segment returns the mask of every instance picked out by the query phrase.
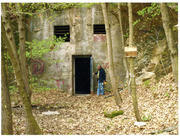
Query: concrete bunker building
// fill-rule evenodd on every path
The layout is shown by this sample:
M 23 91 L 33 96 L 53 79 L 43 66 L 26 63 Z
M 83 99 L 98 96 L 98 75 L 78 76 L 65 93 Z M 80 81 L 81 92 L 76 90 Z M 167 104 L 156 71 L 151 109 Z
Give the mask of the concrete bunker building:
M 108 59 L 107 55 L 106 34 L 104 24 L 103 14 L 100 5 L 97 5 L 89 8 L 72 8 L 64 10 L 60 12 L 56 11 L 52 12 L 47 12 L 43 13 L 43 16 L 47 17 L 51 15 L 56 14 L 53 22 L 47 18 L 43 18 L 42 16 L 33 18 L 30 23 L 30 34 L 31 40 L 36 39 L 41 41 L 50 37 L 54 35 L 61 36 L 65 33 L 69 33 L 65 42 L 61 44 L 59 49 L 55 51 L 50 52 L 44 55 L 44 66 L 45 69 L 39 77 L 39 78 L 48 81 L 48 86 L 52 86 L 60 89 L 70 94 L 85 94 L 96 93 L 97 83 L 96 77 L 91 74 L 97 70 L 97 65 L 99 64 L 105 69 L 107 78 L 107 83 L 106 88 L 110 90 L 110 82 L 108 70 Z M 113 55 L 115 70 L 115 75 L 117 78 L 119 85 L 121 85 L 125 77 L 125 71 L 123 63 L 122 54 L 123 54 L 121 46 L 119 23 L 115 16 L 110 13 L 110 24 L 111 30 L 113 51 Z M 48 63 L 45 59 L 49 58 L 62 60 L 62 62 L 56 63 Z

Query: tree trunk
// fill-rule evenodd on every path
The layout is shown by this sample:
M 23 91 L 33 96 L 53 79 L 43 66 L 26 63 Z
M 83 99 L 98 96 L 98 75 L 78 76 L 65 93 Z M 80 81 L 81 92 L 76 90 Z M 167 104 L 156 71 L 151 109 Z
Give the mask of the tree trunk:
M 22 74 L 23 79 L 26 93 L 28 99 L 31 106 L 31 94 L 32 94 L 29 84 L 29 74 L 27 62 L 26 57 L 26 53 L 25 38 L 26 34 L 25 29 L 25 16 L 24 14 L 20 14 L 18 20 L 18 25 L 19 37 L 19 41 L 20 55 L 20 59 Z M 28 119 L 26 119 L 26 130 L 27 134 L 31 133 L 31 125 L 29 123 Z
M 25 38 L 26 34 L 25 29 L 25 16 L 24 14 L 20 14 L 18 20 L 18 25 L 19 35 L 19 39 L 20 55 L 20 60 L 22 73 L 23 79 L 25 85 L 25 89 L 28 97 L 28 99 L 31 105 L 31 92 L 32 94 L 29 84 L 29 74 L 27 62 L 26 57 L 26 53 Z
M 25 109 L 26 119 L 28 120 L 28 124 L 30 124 L 30 127 L 31 131 L 27 134 L 34 134 L 32 135 L 38 134 L 42 134 L 42 133 L 32 113 L 31 104 L 30 104 L 28 99 L 27 96 L 24 85 L 20 63 L 18 57 L 18 55 L 16 47 L 15 40 L 9 17 L 9 15 L 6 11 L 6 6 L 3 2 L 2 5 L 2 17 L 4 28 L 3 35 L 7 36 L 8 44 L 7 44 L 9 56 L 13 66 L 15 72 L 17 84 L 20 96 L 23 103 L 23 105 Z
M 121 9 L 121 5 L 122 4 L 118 3 L 118 11 L 119 23 L 120 27 L 121 39 L 122 44 L 120 45 L 122 45 L 123 57 L 123 61 L 126 72 L 127 84 L 128 89 L 128 93 L 131 94 L 131 87 L 129 83 L 130 78 L 129 74 L 129 70 L 126 57 L 125 58 L 124 46 L 125 48 L 124 43 L 124 38 L 123 31 L 122 22 Z
M 29 17 L 28 22 L 28 30 L 27 28 L 28 32 L 27 31 L 28 35 L 28 37 L 27 35 L 28 39 L 27 41 L 29 41 L 31 43 L 32 42 L 31 37 L 30 25 L 31 21 L 31 17 Z M 31 84 L 30 89 L 31 87 L 31 91 L 33 91 L 32 83 L 33 85 L 32 81 L 33 77 L 32 69 L 30 75 Z M 31 65 L 30 65 L 32 68 L 32 46 L 30 43 L 30 49 L 31 53 L 30 51 L 31 59 Z
M 103 3 L 101 4 L 104 18 L 105 26 L 106 30 L 107 46 L 108 55 L 109 69 L 111 83 L 113 91 L 116 95 L 115 94 L 115 99 L 117 106 L 118 104 L 119 108 L 122 101 L 120 94 L 119 94 L 117 85 L 114 72 L 113 56 L 112 45 L 111 33 L 110 30 L 109 21 L 107 9 L 108 4 Z
M 160 3 L 161 12 L 162 16 L 163 26 L 165 31 L 166 37 L 166 38 L 170 52 L 170 55 L 172 64 L 172 68 L 175 79 L 175 81 L 178 87 L 178 48 L 176 42 L 175 44 L 174 36 L 173 27 L 170 21 L 169 8 L 166 3 Z
M 138 122 L 141 121 L 140 114 L 139 115 L 138 104 L 136 94 L 136 84 L 135 79 L 134 64 L 134 57 L 130 57 L 129 59 L 130 65 L 130 72 L 131 76 L 130 74 L 131 80 L 131 95 L 132 97 L 134 110 L 136 118 Z M 129 46 L 132 47 L 133 45 L 133 23 L 132 12 L 132 8 L 131 3 L 128 3 L 128 7 L 129 19 Z
M 6 71 L 5 64 L 4 53 L 4 49 L 2 44 L 1 47 L 1 76 L 1 106 L 2 108 L 1 112 L 2 110 L 1 118 L 2 122 L 1 123 L 1 134 L 4 135 L 13 135 L 13 129 L 12 114 L 11 105 L 9 89 Z M 4 39 L 3 40 L 4 42 Z

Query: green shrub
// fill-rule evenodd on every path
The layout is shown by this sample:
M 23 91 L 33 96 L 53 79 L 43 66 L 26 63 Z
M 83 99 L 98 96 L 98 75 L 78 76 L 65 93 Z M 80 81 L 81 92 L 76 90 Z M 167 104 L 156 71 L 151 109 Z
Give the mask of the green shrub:
M 167 92 L 166 91 L 165 96 L 169 98 L 170 96 L 171 95 Z
M 150 82 L 150 80 L 146 80 L 144 83 L 145 86 L 148 87 Z
M 147 118 L 144 114 L 141 118 L 144 122 L 146 122 L 150 120 L 151 118 L 152 120 L 152 116 L 150 115 L 149 114 Z

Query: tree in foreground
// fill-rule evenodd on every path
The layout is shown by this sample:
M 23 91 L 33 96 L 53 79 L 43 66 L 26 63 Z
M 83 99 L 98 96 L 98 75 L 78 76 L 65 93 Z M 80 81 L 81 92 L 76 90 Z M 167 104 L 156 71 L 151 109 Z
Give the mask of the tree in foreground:
M 109 71 L 111 83 L 112 89 L 115 94 L 115 99 L 116 103 L 120 108 L 120 105 L 122 101 L 122 99 L 118 90 L 118 88 L 115 77 L 114 68 L 113 57 L 112 42 L 110 29 L 109 20 L 108 12 L 107 7 L 108 7 L 108 3 L 103 3 L 101 4 L 102 8 L 103 14 L 105 25 L 106 32 L 107 44 L 108 57 L 109 67 Z
M 169 8 L 167 4 L 168 3 L 160 3 L 161 12 L 162 16 L 163 25 L 166 36 L 167 43 L 170 51 L 170 56 L 172 64 L 172 70 L 175 78 L 175 82 L 178 86 L 178 50 L 177 43 L 175 43 L 174 36 L 173 27 L 170 20 L 170 16 L 169 12 L 170 14 Z
M 127 58 L 125 57 L 124 46 L 125 48 L 124 44 L 125 46 L 124 39 L 123 31 L 122 20 L 121 9 L 121 5 L 122 4 L 118 3 L 118 15 L 119 21 L 120 31 L 121 37 L 120 35 L 121 41 L 121 42 L 123 53 L 123 63 L 126 71 L 127 83 L 128 92 L 130 95 L 131 91 L 131 86 L 129 84 L 130 77 L 129 74 L 129 70 L 127 62 Z
M 138 104 L 136 94 L 136 85 L 135 78 L 134 63 L 134 57 L 129 57 L 130 69 L 131 89 L 131 95 L 132 97 L 134 110 L 136 118 L 138 122 L 141 121 L 141 120 L 138 108 Z M 128 3 L 128 7 L 129 23 L 129 47 L 133 47 L 133 22 L 132 11 L 132 7 L 131 3 Z
M 4 55 L 5 47 L 3 43 L 2 45 L 3 41 L 1 41 L 1 107 L 2 111 L 1 118 L 1 129 L 2 127 L 1 134 L 4 135 L 11 135 L 13 134 L 12 115 L 11 105 L 9 89 L 7 77 L 7 72 L 5 66 L 5 60 Z M 4 37 L 3 34 L 2 37 Z
M 7 5 L 4 3 L 1 4 L 2 8 L 2 19 L 3 23 L 2 25 L 4 28 L 2 34 L 2 35 L 7 36 L 6 42 L 5 42 L 7 47 L 9 56 L 15 72 L 16 79 L 19 92 L 19 94 L 23 103 L 23 105 L 25 109 L 25 113 L 27 121 L 27 126 L 28 126 L 27 130 L 27 134 L 31 134 L 34 135 L 38 134 L 42 134 L 41 130 L 34 117 L 32 113 L 31 105 L 29 101 L 28 96 L 26 92 L 25 85 L 25 83 L 23 79 L 22 71 L 20 62 L 19 57 L 17 50 L 17 46 L 16 45 L 14 36 L 13 31 L 10 20 L 10 16 L 7 9 Z

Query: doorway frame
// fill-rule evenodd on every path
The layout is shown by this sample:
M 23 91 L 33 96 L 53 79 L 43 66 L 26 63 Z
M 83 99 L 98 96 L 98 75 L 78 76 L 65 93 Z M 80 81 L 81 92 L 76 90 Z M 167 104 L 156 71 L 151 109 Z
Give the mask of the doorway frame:
M 88 95 L 93 94 L 93 60 L 92 55 L 72 55 L 72 95 Z M 90 94 L 76 94 L 75 89 L 75 59 L 77 58 L 90 58 Z

